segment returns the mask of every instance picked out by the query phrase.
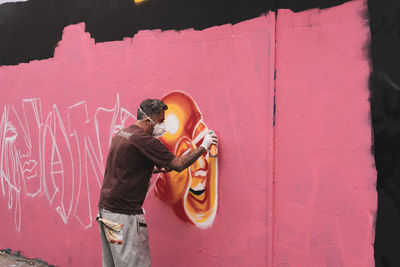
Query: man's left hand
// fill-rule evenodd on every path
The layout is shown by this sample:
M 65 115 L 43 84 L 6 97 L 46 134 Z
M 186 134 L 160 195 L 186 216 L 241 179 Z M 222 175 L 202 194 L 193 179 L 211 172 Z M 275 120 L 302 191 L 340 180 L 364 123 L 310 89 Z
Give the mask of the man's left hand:
M 153 173 L 161 173 L 159 172 L 164 173 L 168 172 L 171 170 L 167 167 L 161 167 L 160 169 L 156 166 L 154 166 Z

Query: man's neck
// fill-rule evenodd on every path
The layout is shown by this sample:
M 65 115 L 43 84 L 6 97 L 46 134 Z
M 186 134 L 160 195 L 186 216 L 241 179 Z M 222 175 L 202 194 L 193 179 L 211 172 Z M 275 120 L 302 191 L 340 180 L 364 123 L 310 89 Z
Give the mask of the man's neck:
M 137 126 L 143 129 L 144 132 L 150 135 L 151 135 L 151 133 L 149 127 L 147 126 L 145 121 L 143 120 L 137 120 L 135 124 Z

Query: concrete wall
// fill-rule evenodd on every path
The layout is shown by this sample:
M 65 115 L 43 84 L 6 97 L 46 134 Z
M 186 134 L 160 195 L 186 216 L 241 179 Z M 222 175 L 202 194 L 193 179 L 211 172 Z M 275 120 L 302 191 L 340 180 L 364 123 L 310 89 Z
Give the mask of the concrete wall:
M 275 172 L 274 219 L 276 235 L 275 242 L 276 266 L 374 266 L 373 252 L 374 226 L 376 207 L 376 174 L 373 158 L 370 151 L 372 138 L 370 126 L 368 81 L 370 70 L 367 52 L 364 48 L 370 43 L 368 21 L 361 15 L 366 5 L 361 1 L 354 1 L 325 11 L 313 10 L 296 13 L 286 10 L 279 11 L 277 21 L 277 43 L 276 62 L 277 76 L 275 144 Z
M 371 125 L 369 117 L 368 84 L 370 69 L 368 59 L 369 32 L 365 1 L 356 0 L 342 5 L 322 10 L 317 9 L 294 13 L 286 8 L 273 12 L 257 7 L 261 12 L 255 16 L 198 29 L 158 30 L 143 30 L 115 41 L 97 42 L 95 32 L 89 33 L 90 21 L 65 25 L 51 57 L 14 65 L 5 63 L 0 68 L 0 80 L 4 89 L 1 99 L 0 144 L 1 148 L 0 247 L 19 250 L 28 257 L 38 257 L 58 266 L 100 266 L 101 260 L 98 226 L 94 221 L 107 151 L 112 136 L 117 130 L 134 122 L 138 105 L 145 98 L 164 98 L 171 105 L 189 103 L 185 112 L 168 114 L 188 114 L 187 110 L 195 110 L 199 115 L 179 120 L 178 127 L 184 127 L 189 146 L 196 143 L 201 129 L 212 128 L 220 137 L 219 156 L 217 162 L 207 158 L 197 164 L 204 169 L 205 177 L 194 177 L 195 169 L 190 169 L 180 176 L 166 177 L 154 176 L 145 204 L 153 266 L 373 266 L 374 219 L 376 208 L 376 173 L 371 152 Z M 206 185 L 204 196 L 207 205 L 192 212 L 189 188 L 200 188 L 204 180 Z M 167 135 L 162 141 L 167 144 L 172 137 Z

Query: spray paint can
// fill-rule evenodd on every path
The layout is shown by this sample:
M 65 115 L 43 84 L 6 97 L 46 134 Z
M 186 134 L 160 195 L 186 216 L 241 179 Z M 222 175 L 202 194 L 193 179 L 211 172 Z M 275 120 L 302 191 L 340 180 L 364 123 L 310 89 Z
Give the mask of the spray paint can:
M 212 144 L 210 147 L 209 154 L 210 157 L 218 157 L 218 150 L 217 145 Z M 214 132 L 212 131 L 210 131 L 210 134 L 214 134 Z

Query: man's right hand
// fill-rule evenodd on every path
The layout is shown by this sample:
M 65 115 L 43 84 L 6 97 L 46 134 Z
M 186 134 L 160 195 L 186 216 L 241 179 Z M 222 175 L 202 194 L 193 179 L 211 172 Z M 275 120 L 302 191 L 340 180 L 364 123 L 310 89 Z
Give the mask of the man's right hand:
M 214 132 L 213 131 L 209 131 L 209 133 L 205 135 L 204 139 L 201 145 L 202 146 L 207 150 L 209 150 L 209 149 L 212 144 L 217 145 L 218 141 L 218 139 Z
M 203 150 L 209 150 L 210 146 L 214 144 L 216 145 L 218 143 L 218 139 L 216 135 L 211 131 L 209 133 L 205 135 L 204 139 L 201 145 L 187 154 L 180 156 L 175 157 L 171 162 L 168 167 L 172 170 L 174 170 L 178 172 L 180 172 L 185 169 L 191 165 L 206 151 Z

